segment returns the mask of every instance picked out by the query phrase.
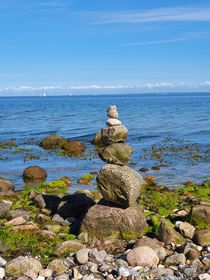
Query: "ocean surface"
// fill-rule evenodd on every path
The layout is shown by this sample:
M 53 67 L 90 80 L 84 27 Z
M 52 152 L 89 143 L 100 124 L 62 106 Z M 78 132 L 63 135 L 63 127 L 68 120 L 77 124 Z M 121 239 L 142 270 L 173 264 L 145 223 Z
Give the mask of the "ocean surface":
M 0 148 L 0 175 L 12 181 L 18 189 L 23 187 L 22 173 L 25 168 L 31 165 L 39 165 L 46 169 L 48 176 L 48 181 L 60 178 L 65 175 L 73 178 L 73 184 L 69 191 L 74 191 L 78 189 L 95 188 L 95 183 L 88 186 L 77 185 L 77 181 L 81 175 L 94 171 L 99 171 L 103 163 L 94 153 L 94 146 L 90 143 L 96 132 L 106 124 L 106 110 L 109 105 L 117 105 L 122 123 L 129 129 L 128 143 L 135 148 L 132 159 L 132 168 L 138 171 L 143 167 L 149 170 L 144 173 L 140 173 L 144 176 L 151 174 L 155 176 L 157 182 L 170 186 L 181 186 L 185 181 L 202 182 L 210 177 L 210 94 L 199 93 L 155 94 L 91 96 L 29 97 L 0 97 L 0 141 L 6 141 L 11 138 L 15 138 L 16 147 L 8 149 Z M 41 140 L 52 133 L 56 133 L 70 139 L 79 139 L 87 145 L 86 159 L 78 157 L 63 157 L 53 153 L 46 154 L 38 145 Z M 27 151 L 33 151 L 39 154 L 39 159 L 30 159 L 24 156 Z M 162 164 L 161 170 L 153 170 L 151 167 Z M 17 147 L 22 148 L 22 152 L 18 152 Z

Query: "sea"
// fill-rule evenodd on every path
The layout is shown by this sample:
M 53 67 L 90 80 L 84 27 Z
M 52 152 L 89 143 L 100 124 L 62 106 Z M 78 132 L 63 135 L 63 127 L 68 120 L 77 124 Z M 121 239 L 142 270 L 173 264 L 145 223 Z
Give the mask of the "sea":
M 13 137 L 16 147 L 5 148 L 0 144 L 0 176 L 12 181 L 17 189 L 21 189 L 24 185 L 22 178 L 23 171 L 27 166 L 38 165 L 46 169 L 48 176 L 47 181 L 56 180 L 63 176 L 70 176 L 73 181 L 70 192 L 80 189 L 96 189 L 95 181 L 89 185 L 80 185 L 76 182 L 84 174 L 92 172 L 98 172 L 104 163 L 98 156 L 91 142 L 96 132 L 106 126 L 106 110 L 109 105 L 117 105 L 121 122 L 129 129 L 127 141 L 134 149 L 130 166 L 143 176 L 154 175 L 157 183 L 172 187 L 181 187 L 186 182 L 200 183 L 210 178 L 210 93 L 154 93 L 152 94 L 134 94 L 70 96 L 6 97 L 0 97 L 0 143 L 7 141 Z M 70 139 L 76 139 L 82 141 L 88 147 L 84 157 L 66 157 L 54 152 L 45 152 L 39 145 L 40 141 L 45 137 L 55 133 Z M 37 158 L 29 157 L 32 152 L 39 155 Z

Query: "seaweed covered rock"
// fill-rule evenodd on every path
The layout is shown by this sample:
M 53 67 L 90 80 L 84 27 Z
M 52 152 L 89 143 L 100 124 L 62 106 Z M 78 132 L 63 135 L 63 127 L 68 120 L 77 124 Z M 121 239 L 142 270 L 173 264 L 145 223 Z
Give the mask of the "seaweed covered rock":
M 196 205 L 194 206 L 193 206 L 191 211 L 190 218 L 192 224 L 198 229 L 210 229 L 210 206 L 208 205 Z
M 115 143 L 106 147 L 100 148 L 98 151 L 98 153 L 101 159 L 106 162 L 108 163 L 120 165 L 124 165 L 127 164 L 133 151 L 133 148 L 127 144 L 125 143 Z
M 0 178 L 0 196 L 7 196 L 14 195 L 14 185 L 9 181 L 3 178 Z
M 97 204 L 89 209 L 82 222 L 80 232 L 88 232 L 88 236 L 93 239 L 96 238 L 100 240 L 106 240 L 123 239 L 130 240 L 139 237 L 143 236 L 147 228 L 147 225 L 145 217 L 143 213 L 143 208 L 141 207 L 135 206 L 124 209 L 113 206 L 109 206 L 101 205 Z
M 85 245 L 80 242 L 76 240 L 67 240 L 69 241 L 65 241 L 54 250 L 54 254 L 57 256 L 65 255 L 69 255 L 70 253 L 74 253 L 81 249 L 85 248 Z
M 31 181 L 40 182 L 45 180 L 47 176 L 47 173 L 42 167 L 38 166 L 29 166 L 31 167 L 27 167 L 23 172 L 23 177 L 24 181 Z
M 73 141 L 66 141 L 62 146 L 62 148 L 65 152 L 65 154 L 70 156 L 73 155 L 78 155 L 84 152 L 85 152 L 86 148 L 85 145 L 80 142 L 80 141 L 75 140 Z
M 100 172 L 97 177 L 97 184 L 98 188 L 105 199 L 114 203 L 128 207 L 136 204 L 136 201 L 139 195 L 140 191 L 143 187 L 145 183 L 142 176 L 132 169 L 127 166 L 120 166 L 111 164 L 107 164 L 102 167 Z
M 92 141 L 92 144 L 96 146 L 101 146 L 102 145 L 101 136 L 101 130 L 97 132 L 94 137 Z
M 185 240 L 182 236 L 182 235 L 177 232 L 174 228 L 174 226 L 169 220 L 165 219 L 161 219 L 161 223 L 159 229 L 159 240 L 163 241 L 166 244 L 171 244 L 173 243 L 181 245 L 185 243 Z
M 46 137 L 41 141 L 40 146 L 41 147 L 44 149 L 48 150 L 52 150 L 55 149 L 60 148 L 66 143 L 66 139 L 56 134 L 53 134 L 51 135 L 47 137 Z

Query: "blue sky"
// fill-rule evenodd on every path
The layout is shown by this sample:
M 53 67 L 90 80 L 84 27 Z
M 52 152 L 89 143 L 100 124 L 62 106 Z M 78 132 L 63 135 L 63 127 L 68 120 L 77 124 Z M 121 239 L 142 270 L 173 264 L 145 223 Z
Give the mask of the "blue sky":
M 171 0 L 61 0 L 0 0 L 0 94 L 35 94 L 45 91 L 51 93 L 61 93 L 70 92 L 74 93 L 117 92 L 210 91 L 210 1 Z

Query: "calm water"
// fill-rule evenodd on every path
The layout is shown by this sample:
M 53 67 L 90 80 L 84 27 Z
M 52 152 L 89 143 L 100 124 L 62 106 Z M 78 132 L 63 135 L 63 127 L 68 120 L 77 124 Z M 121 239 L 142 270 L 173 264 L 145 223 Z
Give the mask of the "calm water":
M 65 137 L 85 141 L 89 149 L 94 149 L 90 143 L 95 133 L 105 125 L 106 117 L 106 109 L 109 105 L 116 104 L 119 110 L 120 118 L 123 123 L 129 130 L 128 142 L 135 147 L 135 151 L 133 155 L 133 160 L 136 164 L 132 167 L 137 170 L 141 167 L 146 167 L 150 168 L 159 162 L 142 159 L 143 149 L 159 142 L 169 137 L 183 141 L 187 143 L 199 143 L 204 150 L 210 148 L 210 94 L 172 94 L 168 95 L 154 94 L 148 94 L 146 95 L 96 96 L 64 97 L 20 97 L 0 98 L 0 141 L 13 137 L 17 142 L 20 147 L 33 149 L 41 153 L 43 151 L 36 144 L 44 137 L 53 133 L 57 133 Z M 78 158 L 65 158 L 54 155 L 48 156 L 48 161 L 44 155 L 38 160 L 32 160 L 24 162 L 20 154 L 9 156 L 7 160 L 3 158 L 5 151 L 0 151 L 0 175 L 13 181 L 17 187 L 21 187 L 23 183 L 21 176 L 23 169 L 30 165 L 39 165 L 45 168 L 48 173 L 48 180 L 57 179 L 64 175 L 72 177 L 74 181 L 72 191 L 78 188 L 76 182 L 79 177 L 83 174 L 92 171 L 98 171 L 103 163 L 100 159 L 94 158 L 87 160 L 82 160 Z M 178 185 L 186 181 L 200 182 L 210 177 L 210 165 L 209 160 L 201 161 L 193 165 L 188 161 L 178 156 L 167 168 L 163 168 L 159 171 L 150 171 L 146 174 L 154 174 L 158 182 L 166 184 L 169 186 Z M 34 143 L 30 144 L 29 138 L 36 138 Z M 85 186 L 80 186 L 79 188 L 86 188 Z

